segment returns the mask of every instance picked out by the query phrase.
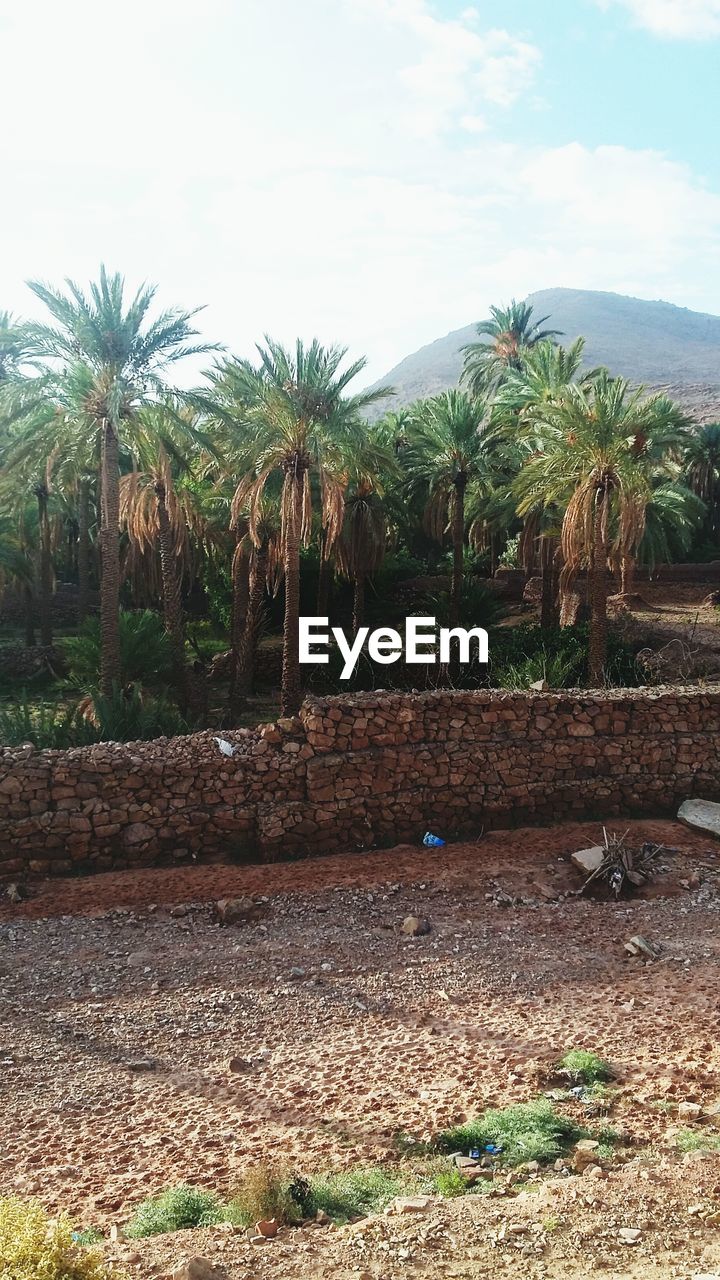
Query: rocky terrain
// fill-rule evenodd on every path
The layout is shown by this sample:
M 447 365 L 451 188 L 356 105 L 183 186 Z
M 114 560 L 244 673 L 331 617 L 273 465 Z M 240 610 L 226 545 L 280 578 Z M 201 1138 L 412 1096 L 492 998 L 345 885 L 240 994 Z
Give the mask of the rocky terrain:
M 208 866 L 149 870 L 35 882 L 25 901 L 0 900 L 0 1193 L 38 1196 L 51 1210 L 66 1209 L 78 1226 L 102 1229 L 108 1253 L 141 1280 L 168 1275 L 179 1261 L 198 1255 L 219 1266 L 218 1279 L 438 1275 L 699 1277 L 720 1268 L 720 1146 L 717 966 L 720 937 L 720 846 L 674 822 L 622 823 L 633 843 L 663 842 L 657 878 L 635 900 L 619 903 L 578 897 L 581 881 L 568 856 L 602 836 L 598 823 L 490 833 L 443 850 L 414 847 L 259 867 Z M 609 1060 L 617 1077 L 601 1118 L 617 1133 L 613 1151 L 582 1175 L 571 1158 L 548 1170 L 497 1171 L 489 1193 L 446 1200 L 433 1196 L 415 1213 L 388 1213 L 344 1227 L 285 1228 L 261 1245 L 230 1225 L 135 1241 L 108 1242 L 142 1198 L 183 1181 L 229 1195 L 244 1171 L 260 1162 L 301 1173 L 382 1165 L 402 1172 L 413 1161 L 407 1146 L 486 1109 L 542 1095 L 558 1056 L 571 1047 L 590 1048 Z M 214 902 L 250 894 L 257 906 L 245 924 L 221 925 Z M 409 915 L 429 921 L 429 931 L 416 937 L 402 929 Z M 625 948 L 638 934 L 649 942 L 652 957 Z M 578 1099 L 557 1103 L 582 1120 L 587 1104 Z
M 559 288 L 539 291 L 528 297 L 537 318 L 550 315 L 550 327 L 560 330 L 565 346 L 581 334 L 586 340 L 585 354 L 587 368 L 603 365 L 634 383 L 669 392 L 697 422 L 706 422 L 720 419 L 720 317 L 695 312 L 661 301 L 648 301 L 608 292 Z M 476 321 L 433 341 L 403 359 L 376 384 L 395 388 L 396 396 L 373 407 L 373 416 L 458 384 L 463 364 L 462 347 L 477 340 Z

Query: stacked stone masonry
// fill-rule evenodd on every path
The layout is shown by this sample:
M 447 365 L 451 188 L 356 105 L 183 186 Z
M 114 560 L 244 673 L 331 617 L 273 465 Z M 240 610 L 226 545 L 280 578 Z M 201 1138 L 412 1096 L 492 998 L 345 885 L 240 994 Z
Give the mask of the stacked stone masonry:
M 419 838 L 427 827 L 446 835 L 471 834 L 485 828 L 568 818 L 670 813 L 687 796 L 720 799 L 720 686 L 542 694 L 440 691 L 413 695 L 381 693 L 307 700 L 299 717 L 259 728 L 222 734 L 236 748 L 232 758 L 222 754 L 211 733 L 132 744 L 105 744 L 63 752 L 19 748 L 0 750 L 0 877 L 24 872 L 63 873 L 166 863 L 187 858 L 261 860 L 372 847 Z

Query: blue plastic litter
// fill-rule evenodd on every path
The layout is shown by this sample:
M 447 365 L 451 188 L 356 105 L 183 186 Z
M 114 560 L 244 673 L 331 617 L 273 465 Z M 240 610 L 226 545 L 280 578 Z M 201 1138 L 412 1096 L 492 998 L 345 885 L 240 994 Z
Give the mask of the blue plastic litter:
M 481 1159 L 481 1152 L 479 1148 L 472 1148 L 469 1152 L 469 1158 L 474 1159 Z
M 434 834 L 428 831 L 425 834 L 423 838 L 423 845 L 430 847 L 445 847 L 446 841 Z
M 485 1150 L 486 1154 L 493 1155 L 497 1155 L 502 1153 L 503 1149 L 502 1145 L 497 1145 L 492 1143 L 485 1146 Z

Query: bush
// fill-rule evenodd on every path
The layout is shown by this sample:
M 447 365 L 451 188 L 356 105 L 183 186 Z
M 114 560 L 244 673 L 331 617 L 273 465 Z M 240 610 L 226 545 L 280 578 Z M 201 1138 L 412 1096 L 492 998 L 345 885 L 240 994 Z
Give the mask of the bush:
M 575 1049 L 567 1052 L 560 1060 L 557 1065 L 558 1070 L 569 1077 L 574 1083 L 590 1086 L 606 1082 L 614 1077 L 610 1065 L 596 1054 L 590 1051 Z
M 41 1204 L 35 1201 L 22 1201 L 14 1197 L 2 1197 L 0 1201 L 0 1280 L 110 1280 L 112 1273 L 99 1250 L 86 1247 L 74 1239 L 71 1224 L 65 1216 L 53 1222 Z
M 589 627 L 585 623 L 572 627 L 544 629 L 534 624 L 496 629 L 490 637 L 488 674 L 491 687 L 526 688 L 536 680 L 546 679 L 553 688 L 580 687 L 588 682 L 588 661 Z M 644 682 L 636 661 L 638 645 L 632 646 L 611 630 L 608 637 L 608 652 L 605 672 L 607 684 L 616 687 L 635 687 Z
M 119 742 L 151 739 L 162 736 L 174 736 L 187 732 L 188 727 L 176 706 L 165 698 L 154 698 L 144 695 L 137 687 L 131 686 L 127 689 L 114 689 L 112 696 L 104 697 L 96 692 L 92 697 L 92 705 L 98 740 Z
M 720 1151 L 720 1135 L 686 1129 L 678 1132 L 675 1139 L 678 1149 L 684 1153 L 695 1151 Z
M 128 690 L 116 689 L 111 697 L 105 698 L 95 693 L 74 707 L 66 708 L 44 702 L 34 703 L 24 693 L 21 700 L 0 710 L 0 743 L 9 747 L 31 742 L 37 749 L 54 749 L 65 750 L 102 741 L 119 742 L 151 740 L 160 736 L 173 736 L 187 732 L 188 727 L 176 707 L 165 699 L 147 697 L 131 686 Z
M 120 644 L 121 684 L 136 682 L 142 684 L 164 683 L 171 678 L 171 658 L 169 641 L 161 616 L 149 610 L 135 612 L 125 611 L 120 612 Z M 85 689 L 97 685 L 100 674 L 101 638 L 99 617 L 90 617 L 81 625 L 76 636 L 68 637 L 61 642 L 72 677 L 79 686 Z
M 140 1238 L 219 1223 L 224 1219 L 222 1204 L 214 1194 L 192 1186 L 182 1185 L 165 1191 L 157 1197 L 145 1200 L 135 1210 L 125 1231 L 127 1238 Z
M 501 1148 L 499 1158 L 505 1165 L 514 1165 L 534 1160 L 545 1163 L 557 1159 L 576 1141 L 587 1134 L 570 1119 L 558 1114 L 547 1099 L 542 1098 L 531 1102 L 513 1105 L 501 1110 L 489 1110 L 476 1120 L 443 1132 L 437 1141 L 440 1148 L 448 1152 L 477 1148 L 482 1149 L 489 1145 Z
M 401 1192 L 401 1184 L 398 1179 L 382 1168 L 333 1173 L 323 1176 L 313 1176 L 303 1183 L 303 1194 L 298 1198 L 299 1206 L 304 1216 L 309 1217 L 322 1210 L 336 1223 L 343 1224 L 353 1219 L 379 1212 Z
M 454 1198 L 465 1195 L 472 1190 L 468 1180 L 456 1169 L 441 1172 L 436 1175 L 434 1181 L 434 1191 L 446 1198 Z
M 251 1226 L 261 1219 L 274 1219 L 279 1223 L 293 1223 L 303 1216 L 301 1208 L 294 1198 L 289 1179 L 267 1165 L 259 1165 L 249 1170 L 235 1190 L 228 1206 L 228 1216 L 230 1220 L 246 1226 Z
M 54 703 L 36 702 L 29 699 L 24 690 L 19 701 L 4 706 L 0 711 L 0 744 L 11 747 L 31 743 L 38 749 L 66 749 L 77 746 L 90 744 L 98 740 L 97 730 L 84 719 L 78 707 L 63 708 Z

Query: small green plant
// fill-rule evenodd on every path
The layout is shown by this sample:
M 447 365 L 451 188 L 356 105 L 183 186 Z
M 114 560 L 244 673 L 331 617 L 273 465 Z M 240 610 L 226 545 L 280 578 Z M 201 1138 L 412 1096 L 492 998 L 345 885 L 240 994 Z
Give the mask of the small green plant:
M 574 1142 L 587 1135 L 586 1131 L 570 1119 L 558 1114 L 547 1099 L 542 1098 L 534 1101 L 513 1105 L 503 1109 L 489 1110 L 476 1120 L 448 1130 L 439 1135 L 438 1143 L 441 1149 L 450 1152 L 477 1148 L 482 1149 L 488 1145 L 501 1148 L 498 1157 L 502 1163 L 511 1166 L 534 1160 L 547 1163 L 561 1156 Z
M 542 1226 L 544 1231 L 549 1234 L 556 1232 L 561 1227 L 561 1222 L 560 1218 L 554 1215 L 550 1215 L 542 1220 Z
M 686 1129 L 678 1132 L 675 1138 L 676 1145 L 680 1151 L 684 1153 L 692 1151 L 720 1151 L 720 1135 Z
M 593 1052 L 579 1049 L 567 1051 L 557 1064 L 558 1071 L 564 1074 L 575 1084 L 592 1086 L 606 1082 L 614 1077 L 610 1064 Z
M 195 1227 L 213 1225 L 223 1220 L 224 1216 L 222 1205 L 214 1194 L 185 1184 L 164 1191 L 158 1197 L 146 1199 L 136 1208 L 125 1231 L 128 1238 L 142 1238 Z
M 402 1184 L 399 1178 L 380 1167 L 362 1170 L 332 1173 L 324 1176 L 311 1176 L 307 1181 L 308 1193 L 302 1206 L 305 1217 L 313 1215 L 319 1210 L 323 1210 L 335 1223 L 344 1224 L 351 1220 L 379 1212 L 396 1196 L 401 1193 Z
M 134 682 L 150 685 L 169 681 L 171 674 L 171 655 L 168 637 L 161 616 L 149 610 L 135 612 L 127 611 L 120 612 L 120 654 L 122 683 Z M 65 638 L 62 645 L 72 678 L 83 689 L 96 685 L 99 679 L 101 645 L 99 617 L 90 617 L 79 627 L 77 635 Z
M 457 1169 L 437 1173 L 434 1180 L 434 1191 L 446 1198 L 453 1198 L 465 1195 L 472 1189 L 469 1182 Z
M 241 1225 L 251 1226 L 261 1219 L 274 1219 L 279 1223 L 295 1223 L 303 1214 L 293 1194 L 294 1186 L 289 1178 L 267 1165 L 258 1165 L 248 1170 L 234 1191 L 227 1209 L 227 1218 Z
M 0 1202 L 0 1280 L 111 1280 L 111 1271 L 99 1250 L 87 1247 L 74 1238 L 70 1221 L 64 1216 L 56 1220 L 51 1219 L 42 1205 L 36 1201 L 23 1201 L 14 1197 L 1 1197 Z M 115 1271 L 113 1280 L 122 1280 Z
M 88 745 L 98 740 L 97 730 L 83 718 L 77 707 L 63 708 L 54 703 L 30 700 L 24 691 L 19 700 L 0 709 L 0 744 L 7 746 L 18 746 L 30 742 L 38 749 L 55 749 L 64 750 L 75 746 Z

